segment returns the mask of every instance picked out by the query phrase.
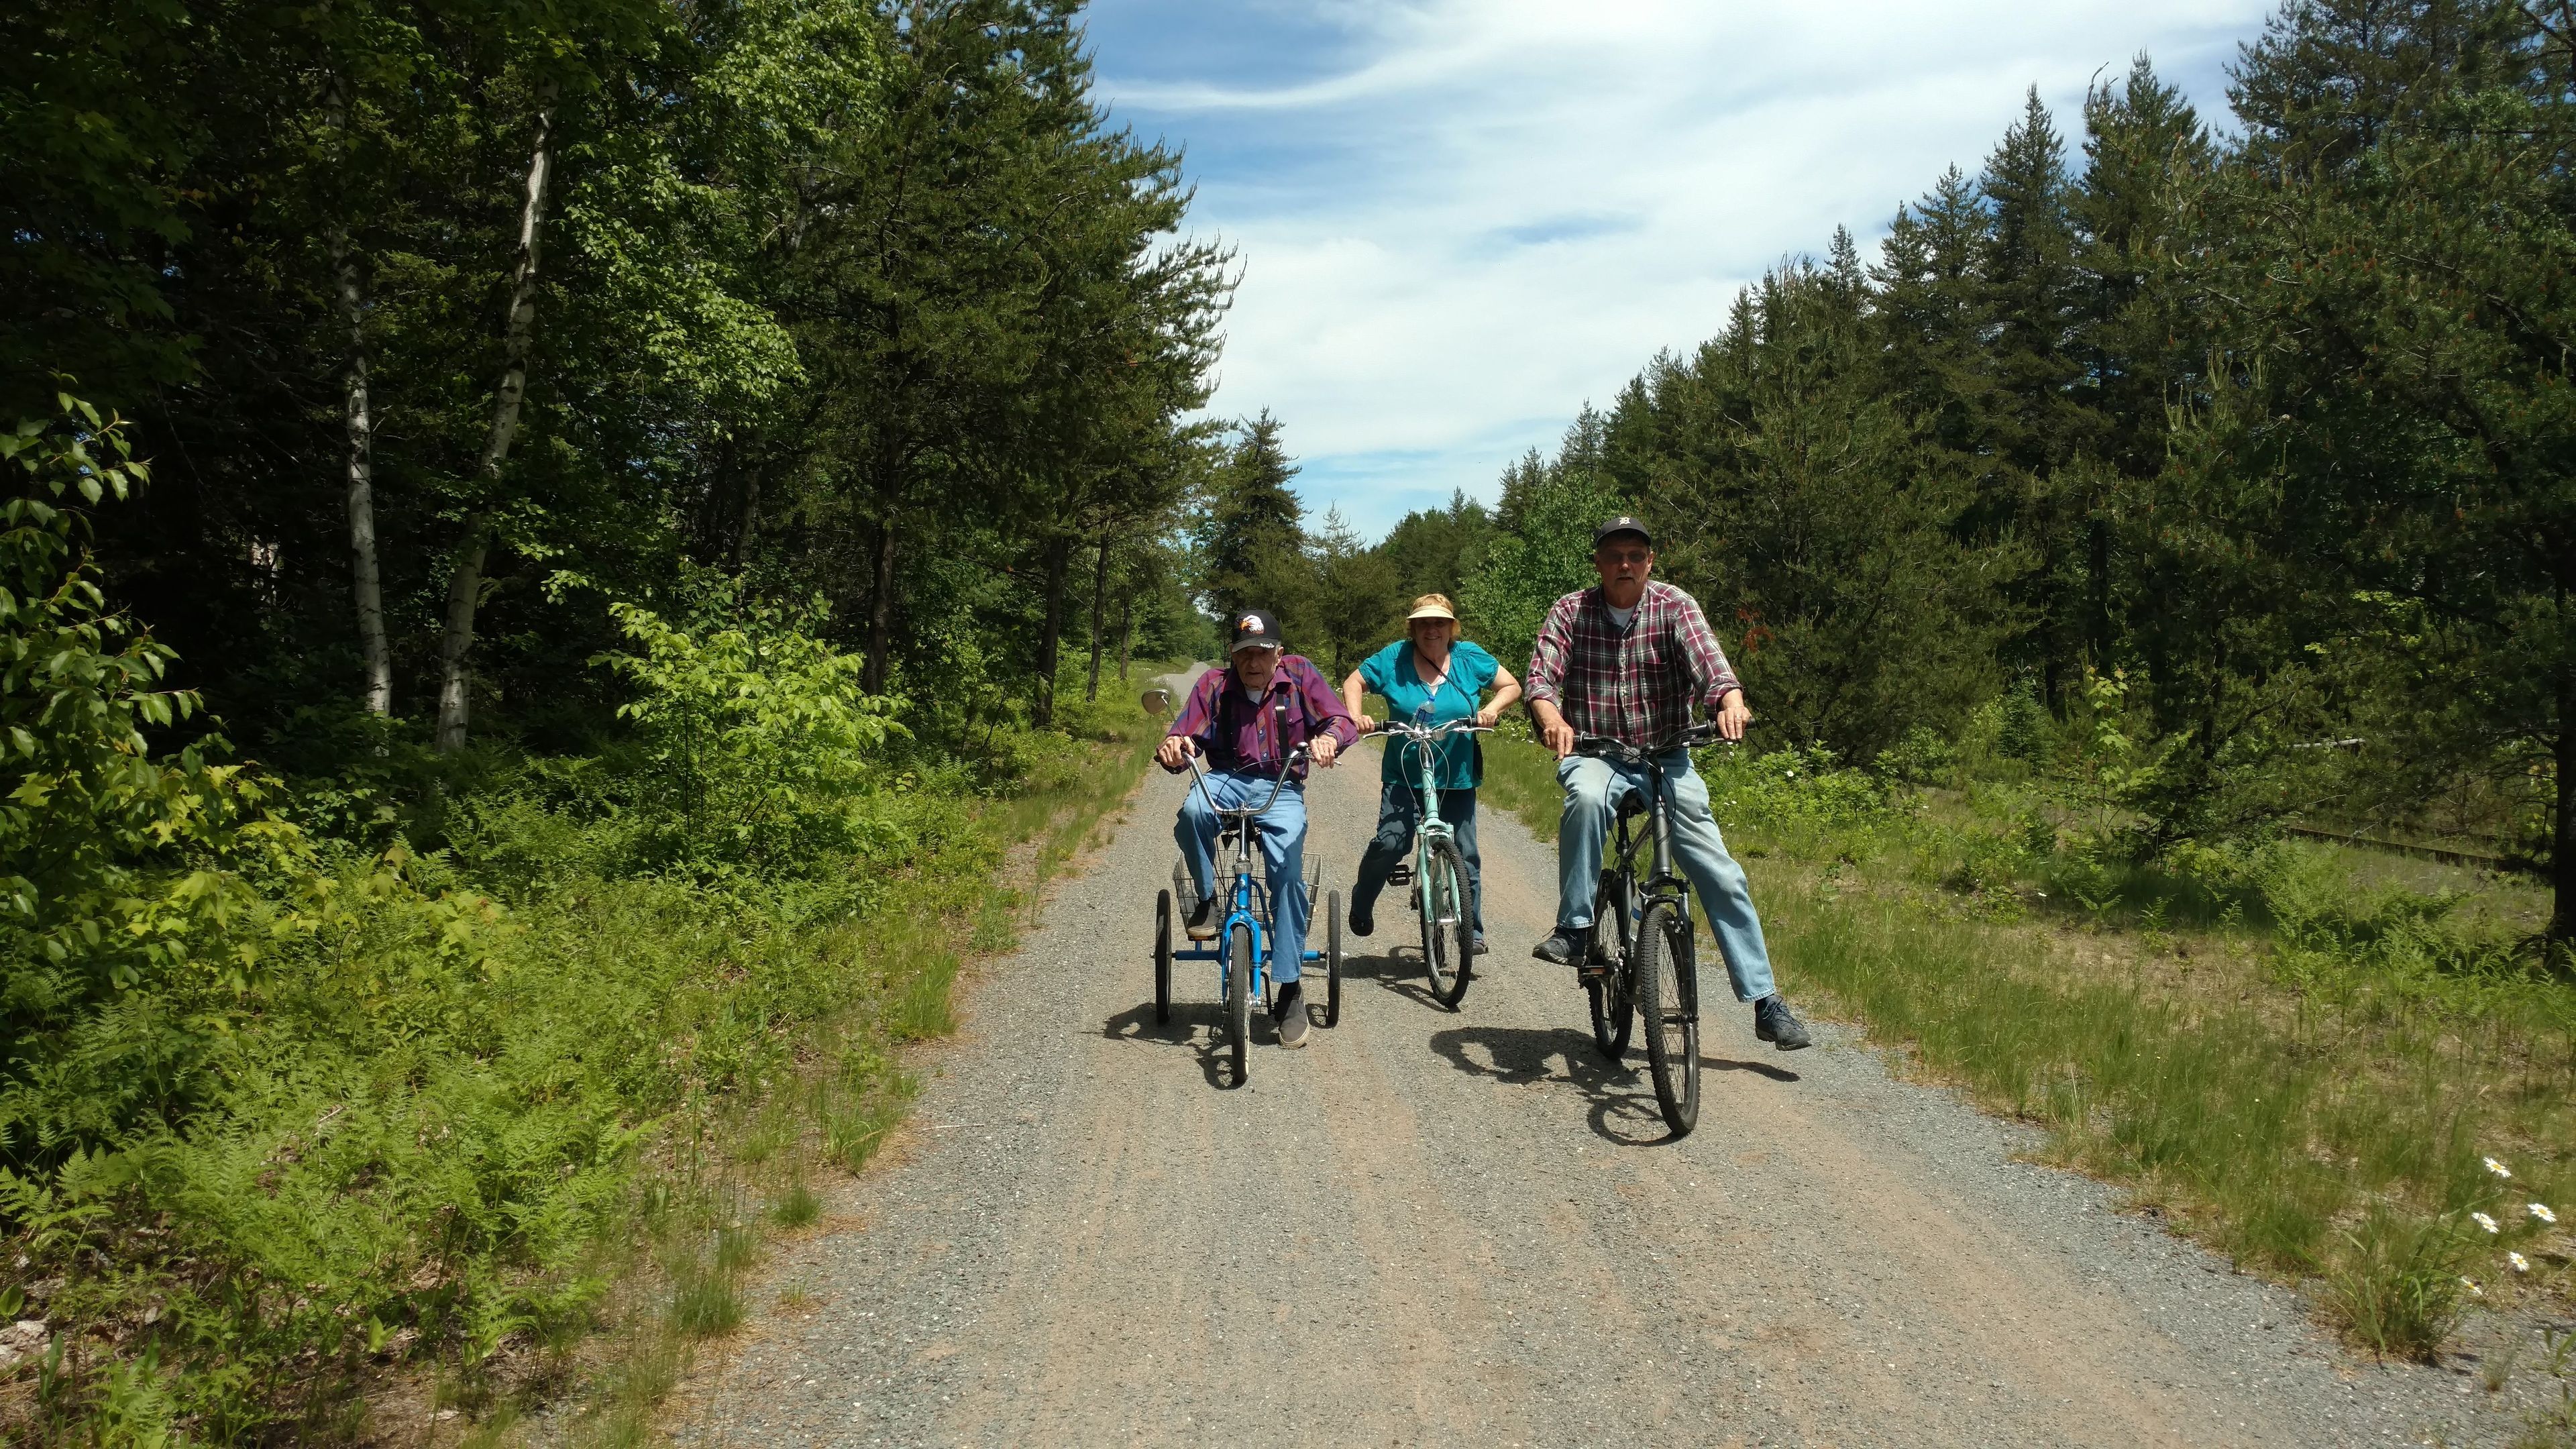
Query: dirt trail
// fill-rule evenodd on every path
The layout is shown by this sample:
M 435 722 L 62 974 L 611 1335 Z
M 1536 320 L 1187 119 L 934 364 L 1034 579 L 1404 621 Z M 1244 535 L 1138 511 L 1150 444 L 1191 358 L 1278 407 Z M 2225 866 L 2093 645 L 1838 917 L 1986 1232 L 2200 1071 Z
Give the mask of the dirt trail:
M 2476 1442 L 2500 1431 L 2458 1375 L 2354 1366 L 2307 1327 L 2294 1301 L 2113 1210 L 2095 1184 L 2011 1160 L 2014 1136 L 1939 1092 L 1890 1079 L 1879 1056 L 1829 1028 L 1817 1050 L 1782 1056 L 1752 1040 L 1748 1010 L 1712 1011 L 1701 1131 L 1668 1144 L 1644 1076 L 1595 1057 L 1568 974 L 1526 958 L 1554 908 L 1553 854 L 1499 813 L 1482 821 L 1492 955 L 1455 1015 L 1422 994 L 1409 913 L 1387 901 L 1374 940 L 1350 942 L 1345 1017 L 1303 1053 L 1278 1050 L 1258 1015 L 1250 1086 L 1220 1090 L 1213 967 L 1183 962 L 1174 1023 L 1152 1023 L 1149 940 L 1154 893 L 1168 879 L 1178 784 L 1153 774 L 1112 844 L 1060 889 L 1020 951 L 971 984 L 962 1034 L 924 1061 L 933 1076 L 891 1156 L 841 1192 L 825 1231 L 781 1251 L 751 1332 L 676 1417 L 679 1437 L 698 1444 L 1669 1443 L 1863 1445 L 2230 1445 Z M 1374 751 L 1311 786 L 1312 844 L 1344 890 L 1375 811 Z

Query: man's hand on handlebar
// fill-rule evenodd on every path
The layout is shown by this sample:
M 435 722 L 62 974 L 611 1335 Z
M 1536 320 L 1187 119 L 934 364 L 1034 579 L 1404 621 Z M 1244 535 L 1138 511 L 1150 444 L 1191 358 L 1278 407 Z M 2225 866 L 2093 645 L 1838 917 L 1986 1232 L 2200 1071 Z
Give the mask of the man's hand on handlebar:
M 1541 742 L 1560 760 L 1571 756 L 1576 750 L 1576 733 L 1551 700 L 1533 701 L 1532 713 L 1538 722 Z
M 1337 737 L 1329 733 L 1318 734 L 1308 741 L 1315 763 L 1322 768 L 1332 768 L 1338 753 L 1339 745 Z
M 1156 751 L 1156 760 L 1166 772 L 1177 772 L 1184 768 L 1190 758 L 1198 753 L 1196 741 L 1189 736 L 1179 735 L 1167 735 L 1161 742 Z
M 1714 721 L 1719 733 L 1730 742 L 1741 742 L 1752 717 L 1741 688 L 1729 691 L 1722 701 Z

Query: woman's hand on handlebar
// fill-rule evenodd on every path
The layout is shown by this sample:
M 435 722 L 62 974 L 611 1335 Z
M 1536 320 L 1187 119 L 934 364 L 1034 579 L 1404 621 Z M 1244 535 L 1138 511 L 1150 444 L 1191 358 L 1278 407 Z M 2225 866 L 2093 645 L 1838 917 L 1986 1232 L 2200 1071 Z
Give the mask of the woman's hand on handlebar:
M 1158 746 L 1155 758 L 1164 770 L 1176 773 L 1185 767 L 1189 759 L 1199 752 L 1195 739 L 1182 735 L 1167 735 Z
M 1354 722 L 1358 733 L 1363 736 L 1376 731 L 1380 723 L 1373 717 L 1364 713 L 1359 713 L 1354 715 Z
M 1502 711 L 1501 706 L 1490 704 L 1476 711 L 1474 722 L 1478 727 L 1489 729 L 1496 727 Z

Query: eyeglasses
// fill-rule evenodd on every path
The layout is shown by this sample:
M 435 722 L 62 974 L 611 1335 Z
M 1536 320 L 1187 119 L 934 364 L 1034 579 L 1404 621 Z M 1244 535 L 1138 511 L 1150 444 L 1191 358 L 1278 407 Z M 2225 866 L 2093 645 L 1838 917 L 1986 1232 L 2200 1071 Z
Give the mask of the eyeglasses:
M 1612 550 L 1604 549 L 1597 552 L 1596 557 L 1600 562 L 1607 564 L 1643 564 L 1649 562 L 1652 556 L 1650 550 L 1636 549 Z

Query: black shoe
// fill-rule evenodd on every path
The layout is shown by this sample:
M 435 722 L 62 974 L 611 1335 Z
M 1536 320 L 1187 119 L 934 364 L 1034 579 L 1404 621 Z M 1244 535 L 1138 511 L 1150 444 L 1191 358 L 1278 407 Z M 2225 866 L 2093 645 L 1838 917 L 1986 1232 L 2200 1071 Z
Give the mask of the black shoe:
M 1373 934 L 1373 907 L 1362 907 L 1354 904 L 1349 910 L 1346 917 L 1346 924 L 1352 935 L 1364 938 Z
M 1584 959 L 1589 929 L 1559 926 L 1533 949 L 1532 955 L 1537 959 L 1559 965 L 1573 965 Z
M 1791 1011 L 1781 996 L 1775 993 L 1755 1003 L 1755 1028 L 1757 1039 L 1774 1044 L 1782 1052 L 1806 1048 L 1813 1043 L 1807 1028 Z
M 1273 1007 L 1273 1017 L 1280 1046 L 1287 1048 L 1301 1048 L 1307 1044 L 1310 1024 L 1299 983 L 1289 983 L 1282 990 Z
M 1186 919 L 1185 932 L 1190 940 L 1210 940 L 1216 935 L 1215 916 L 1216 899 L 1212 894 L 1201 899 Z

